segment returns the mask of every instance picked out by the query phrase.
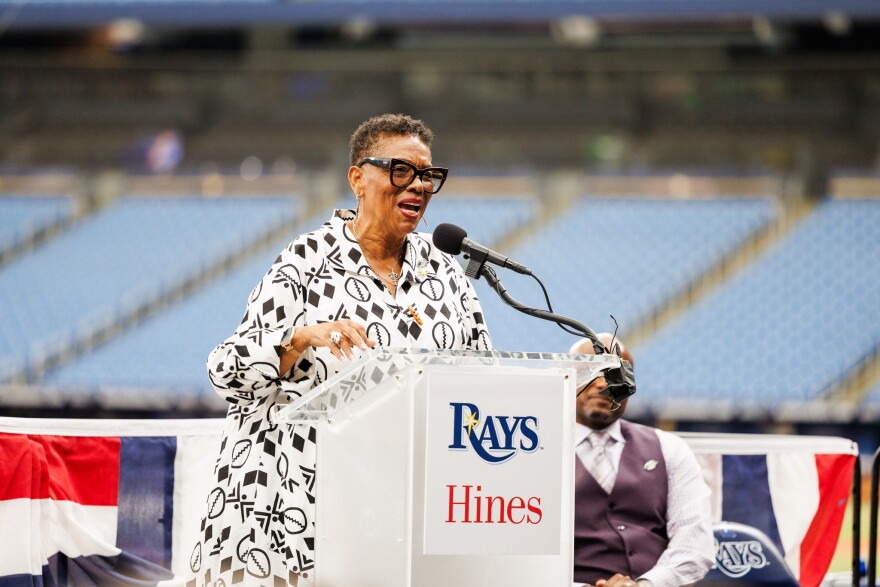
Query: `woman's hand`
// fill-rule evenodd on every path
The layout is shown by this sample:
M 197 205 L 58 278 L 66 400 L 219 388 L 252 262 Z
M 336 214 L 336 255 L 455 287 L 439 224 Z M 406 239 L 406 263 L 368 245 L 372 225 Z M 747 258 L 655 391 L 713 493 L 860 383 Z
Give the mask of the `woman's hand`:
M 310 347 L 328 347 L 332 354 L 340 360 L 353 359 L 355 348 L 365 351 L 376 346 L 377 342 L 368 338 L 365 327 L 361 324 L 350 320 L 339 320 L 299 328 L 294 332 L 293 347 L 300 354 Z
M 375 347 L 377 342 L 367 337 L 364 326 L 351 320 L 338 320 L 315 325 L 299 327 L 295 330 L 290 350 L 286 350 L 282 353 L 280 361 L 280 374 L 288 373 L 300 356 L 309 347 L 328 347 L 333 355 L 340 360 L 354 359 L 354 348 L 365 350 Z M 338 342 L 333 341 L 338 338 Z

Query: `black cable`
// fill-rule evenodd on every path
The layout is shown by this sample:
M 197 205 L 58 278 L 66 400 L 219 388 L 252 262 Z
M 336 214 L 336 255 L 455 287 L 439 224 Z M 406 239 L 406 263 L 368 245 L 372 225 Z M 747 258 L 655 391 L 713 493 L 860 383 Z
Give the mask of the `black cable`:
M 548 312 L 554 312 L 550 300 L 549 295 L 545 286 L 541 280 L 534 273 L 530 273 L 530 276 L 536 280 L 542 289 L 547 306 Z M 561 323 L 555 322 L 562 330 L 569 334 L 580 337 L 581 333 L 572 330 L 567 327 Z
M 587 325 L 568 317 L 556 314 L 550 311 L 529 307 L 510 296 L 492 268 L 486 264 L 474 269 L 476 274 L 483 277 L 502 299 L 506 304 L 521 312 L 531 316 L 557 323 L 561 328 L 563 324 L 577 330 L 574 334 L 584 336 L 592 342 L 595 354 L 604 354 L 608 351 L 595 334 Z M 618 404 L 636 392 L 636 385 L 631 363 L 621 358 L 619 368 L 608 369 L 605 373 L 606 387 L 600 393 L 609 397 L 614 404 Z
M 542 319 L 554 322 L 560 325 L 564 324 L 576 330 L 572 333 L 578 336 L 584 336 L 592 341 L 596 354 L 604 354 L 604 346 L 593 331 L 587 325 L 568 317 L 559 315 L 549 311 L 530 307 L 511 297 L 493 269 L 488 265 L 484 265 L 479 269 L 480 273 L 506 304 L 523 313 Z

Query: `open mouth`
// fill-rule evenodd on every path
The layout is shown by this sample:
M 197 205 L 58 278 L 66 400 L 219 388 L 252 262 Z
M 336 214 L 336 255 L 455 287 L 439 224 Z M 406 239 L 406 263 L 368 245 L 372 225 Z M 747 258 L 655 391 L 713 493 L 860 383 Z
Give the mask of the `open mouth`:
M 402 213 L 409 218 L 417 218 L 421 210 L 422 206 L 421 202 L 411 200 L 401 202 L 398 206 Z

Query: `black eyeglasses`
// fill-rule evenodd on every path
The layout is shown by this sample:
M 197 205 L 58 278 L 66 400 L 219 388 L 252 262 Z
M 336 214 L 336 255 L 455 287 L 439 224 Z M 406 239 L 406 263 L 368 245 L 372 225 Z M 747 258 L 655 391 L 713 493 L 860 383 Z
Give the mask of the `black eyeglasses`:
M 388 170 L 391 184 L 399 188 L 406 188 L 419 176 L 425 192 L 435 194 L 440 190 L 448 175 L 448 168 L 432 167 L 419 169 L 410 163 L 401 159 L 391 158 L 367 157 L 361 160 L 358 165 L 369 164 Z

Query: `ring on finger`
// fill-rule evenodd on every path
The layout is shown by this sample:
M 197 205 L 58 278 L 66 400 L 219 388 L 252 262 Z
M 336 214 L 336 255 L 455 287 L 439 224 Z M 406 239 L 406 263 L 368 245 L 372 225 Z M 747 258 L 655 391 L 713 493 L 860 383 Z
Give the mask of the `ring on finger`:
M 330 342 L 338 346 L 341 341 L 342 336 L 340 332 L 336 331 L 332 331 L 329 336 Z

